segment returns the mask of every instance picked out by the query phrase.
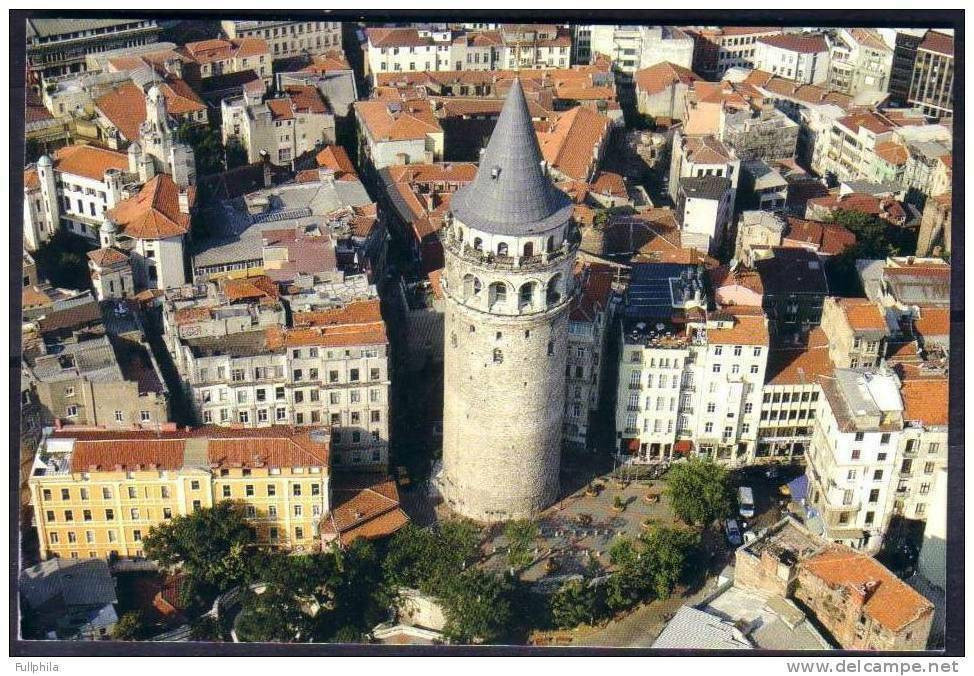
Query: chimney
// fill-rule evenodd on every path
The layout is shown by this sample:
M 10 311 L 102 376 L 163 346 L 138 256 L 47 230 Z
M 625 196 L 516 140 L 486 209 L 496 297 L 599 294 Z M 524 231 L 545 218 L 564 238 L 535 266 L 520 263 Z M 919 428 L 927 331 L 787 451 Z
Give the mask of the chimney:
M 187 188 L 180 188 L 178 195 L 178 207 L 180 212 L 185 214 L 189 214 L 190 212 L 189 196 Z

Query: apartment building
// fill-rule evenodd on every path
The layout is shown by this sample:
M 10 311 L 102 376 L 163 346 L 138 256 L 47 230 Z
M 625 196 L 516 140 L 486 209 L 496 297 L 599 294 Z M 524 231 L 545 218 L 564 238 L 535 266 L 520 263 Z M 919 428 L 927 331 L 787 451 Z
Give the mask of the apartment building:
M 828 84 L 829 88 L 855 97 L 864 92 L 886 92 L 890 84 L 890 77 L 893 64 L 893 50 L 876 30 L 865 28 L 842 28 L 835 32 L 830 42 Z
M 927 32 L 917 48 L 907 103 L 921 110 L 924 115 L 938 120 L 953 115 L 954 41 L 951 35 L 932 30 Z
M 287 166 L 301 155 L 335 143 L 335 117 L 318 90 L 312 85 L 286 85 L 278 96 L 268 97 L 264 91 L 256 87 L 245 90 L 242 96 L 223 100 L 221 104 L 222 136 L 225 144 L 232 138 L 236 138 L 246 150 L 249 163 L 258 162 L 265 153 L 273 164 Z
M 879 29 L 885 40 L 893 48 L 893 55 L 888 89 L 891 104 L 899 106 L 907 105 L 917 52 L 917 48 L 922 41 L 927 31 L 926 29 L 896 28 L 898 29 Z
M 590 40 L 590 55 L 602 54 L 609 57 L 614 71 L 621 76 L 623 80 L 631 80 L 636 71 L 646 69 L 661 63 L 671 63 L 679 67 L 687 69 L 691 68 L 693 62 L 694 42 L 692 37 L 681 29 L 670 26 L 653 26 L 593 25 L 589 28 Z
M 723 143 L 715 135 L 698 135 L 684 134 L 677 129 L 673 137 L 668 185 L 670 195 L 675 203 L 678 199 L 678 193 L 681 180 L 686 177 L 724 177 L 730 180 L 732 191 L 735 195 L 740 177 L 740 159 Z M 733 211 L 733 198 L 730 210 Z
M 731 180 L 725 176 L 703 175 L 705 176 L 687 176 L 679 179 L 676 207 L 677 219 L 681 225 L 681 243 L 714 255 L 729 241 L 735 195 Z
M 830 47 L 828 38 L 823 33 L 783 33 L 758 37 L 755 45 L 754 66 L 760 70 L 803 84 L 825 84 L 828 80 L 829 72 Z
M 795 333 L 819 324 L 824 300 L 828 293 L 828 285 L 821 259 L 816 252 L 803 246 L 782 246 L 752 250 L 753 267 L 761 281 L 763 308 L 778 333 Z
M 272 324 L 260 318 L 247 320 L 244 326 L 219 329 L 233 332 L 169 339 L 178 351 L 177 364 L 198 418 L 205 424 L 263 427 L 276 424 L 330 427 L 334 466 L 376 470 L 388 466 L 389 384 L 388 340 L 377 300 L 354 301 L 334 310 L 304 310 L 293 313 L 293 327 Z M 174 314 L 174 324 L 178 324 L 179 312 Z
M 84 72 L 86 68 L 86 56 L 90 54 L 139 45 L 144 45 L 156 42 L 162 30 L 154 19 L 53 19 L 34 18 L 26 20 L 28 81 L 32 86 L 39 87 L 45 79 L 67 74 Z
M 684 118 L 686 105 L 685 100 L 687 92 L 699 78 L 692 70 L 669 62 L 661 62 L 647 68 L 638 70 L 633 76 L 638 111 L 643 115 L 680 120 Z
M 885 316 L 877 302 L 864 299 L 841 298 L 829 296 L 824 301 L 820 326 L 829 338 L 829 355 L 832 363 L 839 368 L 879 367 L 885 353 L 890 332 Z
M 602 264 L 592 263 L 582 268 L 580 284 L 581 291 L 574 303 L 569 317 L 565 425 L 564 441 L 577 449 L 593 449 L 589 434 L 599 407 L 604 374 L 606 369 L 605 348 L 609 337 L 616 301 L 613 288 L 616 271 L 614 267 Z
M 724 463 L 739 465 L 751 462 L 756 449 L 761 393 L 767 363 L 769 338 L 767 322 L 762 313 L 744 309 L 707 314 L 702 277 L 697 266 L 673 264 L 637 264 L 633 269 L 630 285 L 620 309 L 622 322 L 616 421 L 617 435 L 616 454 L 620 461 L 635 463 L 665 462 L 694 451 Z
M 941 256 L 948 255 L 951 250 L 951 230 L 952 192 L 945 192 L 927 201 L 922 216 L 918 235 L 917 254 L 921 256 L 939 255 Z
M 433 111 L 432 104 L 425 100 L 387 102 L 380 100 L 356 102 L 353 106 L 359 133 L 360 157 L 375 171 L 391 165 L 422 163 L 428 164 L 443 160 L 444 146 L 444 130 Z
M 265 40 L 259 37 L 244 37 L 233 39 L 223 39 L 219 38 L 187 43 L 179 50 L 196 64 L 203 89 L 207 88 L 207 79 L 251 71 L 269 85 L 272 78 L 272 61 L 271 48 Z
M 141 138 L 143 126 L 149 117 L 148 95 L 142 86 L 130 81 L 93 100 L 93 106 L 101 142 L 114 149 L 122 149 Z M 165 102 L 166 112 L 177 126 L 182 124 L 205 125 L 208 121 L 208 110 L 206 104 L 183 79 L 172 77 L 153 81 L 149 89 L 159 90 Z
M 375 84 L 378 74 L 454 70 L 458 71 L 477 70 L 551 68 L 567 68 L 570 64 L 571 37 L 566 29 L 546 24 L 502 24 L 494 29 L 454 29 L 443 26 L 412 28 L 370 28 L 366 30 L 365 61 L 365 74 L 372 77 Z
M 226 20 L 221 22 L 222 31 L 228 39 L 259 38 L 264 40 L 270 49 L 270 56 L 274 61 L 296 57 L 310 56 L 336 49 L 342 49 L 342 35 L 341 22 L 309 21 L 244 21 Z
M 800 125 L 769 104 L 763 104 L 756 110 L 746 108 L 738 111 L 724 109 L 721 113 L 719 138 L 743 161 L 761 160 L 768 162 L 793 158 L 796 153 Z
M 720 80 L 728 69 L 737 67 L 754 68 L 756 63 L 757 40 L 762 37 L 776 35 L 782 33 L 781 27 L 755 27 L 729 26 L 724 28 L 714 27 L 696 27 L 684 30 L 694 38 L 694 48 L 692 69 L 708 80 Z
M 891 515 L 909 520 L 926 521 L 936 510 L 935 496 L 942 487 L 937 484 L 946 480 L 947 472 L 949 384 L 945 372 L 926 373 L 904 368 L 900 393 L 902 398 L 904 426 L 897 458 L 896 483 L 892 497 Z
M 823 401 L 816 422 L 806 467 L 809 484 L 809 504 L 820 518 L 824 536 L 831 540 L 869 551 L 878 551 L 889 523 L 903 427 L 903 404 L 900 393 L 900 382 L 896 375 L 885 369 L 836 369 L 833 378 L 822 379 Z
M 260 429 L 229 429 L 204 427 L 188 430 L 171 425 L 155 431 L 110 431 L 88 428 L 67 428 L 51 432 L 38 450 L 30 482 L 41 558 L 144 557 L 143 540 L 154 526 L 228 499 L 241 502 L 260 544 L 295 551 L 314 551 L 323 545 L 318 530 L 329 513 L 329 442 L 326 430 L 300 430 L 279 426 Z

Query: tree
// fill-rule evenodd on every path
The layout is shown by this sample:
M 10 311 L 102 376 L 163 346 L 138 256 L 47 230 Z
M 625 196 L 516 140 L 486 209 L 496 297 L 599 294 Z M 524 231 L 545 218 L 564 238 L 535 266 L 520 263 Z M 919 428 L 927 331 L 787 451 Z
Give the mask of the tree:
M 184 120 L 177 129 L 177 138 L 182 142 L 191 146 L 194 152 L 197 173 L 200 177 L 222 172 L 226 170 L 227 159 L 221 137 L 222 133 L 220 129 L 206 125 L 194 124 Z
M 436 529 L 425 529 L 409 524 L 394 535 L 389 544 L 382 566 L 386 580 L 390 585 L 416 588 L 428 594 L 442 596 L 449 588 L 454 579 L 471 563 L 479 557 L 479 529 L 470 522 L 457 520 L 443 523 Z
M 201 616 L 192 620 L 190 628 L 190 640 L 195 641 L 221 641 L 222 637 L 220 631 L 219 623 L 213 616 Z
M 90 274 L 88 266 L 87 252 L 93 248 L 84 238 L 59 228 L 48 241 L 36 251 L 34 255 L 41 275 L 57 287 L 77 289 L 86 289 L 90 287 Z
M 676 514 L 687 524 L 707 526 L 715 520 L 728 514 L 732 505 L 727 477 L 727 472 L 724 468 L 709 460 L 692 459 L 686 462 L 673 465 L 667 474 L 665 491 Z
M 225 148 L 226 165 L 228 170 L 247 164 L 248 157 L 246 150 L 240 141 L 236 136 L 231 136 L 227 141 Z
M 677 584 L 684 576 L 687 570 L 691 552 L 695 550 L 699 541 L 698 535 L 690 531 L 660 527 L 655 527 L 640 536 L 640 550 L 639 565 L 643 573 L 642 578 L 649 585 L 654 596 L 660 599 L 668 598 Z
M 141 611 L 131 611 L 124 614 L 115 625 L 112 631 L 112 639 L 122 641 L 136 641 L 145 639 L 147 636 L 147 629 Z
M 527 520 L 518 520 L 507 523 L 503 533 L 508 541 L 507 559 L 511 569 L 512 576 L 515 569 L 529 565 L 533 560 L 531 548 L 539 534 L 538 526 L 534 522 Z
M 243 582 L 248 578 L 248 549 L 255 543 L 255 535 L 245 519 L 243 506 L 240 502 L 223 501 L 211 508 L 204 508 L 186 516 L 180 516 L 151 528 L 144 539 L 143 546 L 146 556 L 164 567 L 172 569 L 179 567 L 195 580 L 223 591 Z
M 599 615 L 598 598 L 597 590 L 587 579 L 577 580 L 569 580 L 561 586 L 552 598 L 552 619 L 555 625 L 560 628 L 573 628 L 584 623 L 593 624 Z
M 247 594 L 242 603 L 240 614 L 235 623 L 236 632 L 239 639 L 248 642 L 294 642 L 308 639 L 308 618 L 294 601 L 293 595 L 287 590 L 276 585 L 269 585 L 262 594 L 252 593 Z
M 458 643 L 495 643 L 504 636 L 511 623 L 511 586 L 501 578 L 476 568 L 472 568 L 456 576 L 444 598 L 444 611 L 447 620 L 443 633 L 452 641 Z

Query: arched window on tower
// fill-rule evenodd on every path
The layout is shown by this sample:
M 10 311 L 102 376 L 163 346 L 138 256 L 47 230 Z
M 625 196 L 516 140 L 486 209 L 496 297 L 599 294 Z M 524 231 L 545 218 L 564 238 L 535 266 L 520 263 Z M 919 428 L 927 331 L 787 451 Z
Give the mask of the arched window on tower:
M 529 257 L 533 256 L 533 242 L 526 242 L 523 249 L 523 254 L 525 257 Z
M 480 293 L 482 286 L 480 279 L 469 273 L 463 277 L 463 296 L 465 300 Z
M 493 349 L 493 363 L 499 364 L 503 362 L 503 357 L 502 350 L 498 348 Z
M 523 309 L 533 305 L 536 291 L 536 282 L 526 282 L 520 287 L 519 294 L 519 309 Z
M 556 273 L 549 281 L 547 287 L 546 298 L 547 304 L 553 304 L 559 302 L 561 298 L 561 275 Z
M 506 303 L 507 291 L 507 286 L 502 282 L 494 282 L 489 287 L 489 307 L 493 307 L 497 305 Z
M 481 238 L 477 237 L 473 239 L 473 248 L 478 251 L 482 251 L 483 247 L 483 243 Z
M 508 244 L 504 242 L 500 242 L 497 247 L 497 252 L 498 256 L 508 256 Z
M 554 236 L 548 236 L 546 243 L 546 252 L 550 253 L 554 251 Z

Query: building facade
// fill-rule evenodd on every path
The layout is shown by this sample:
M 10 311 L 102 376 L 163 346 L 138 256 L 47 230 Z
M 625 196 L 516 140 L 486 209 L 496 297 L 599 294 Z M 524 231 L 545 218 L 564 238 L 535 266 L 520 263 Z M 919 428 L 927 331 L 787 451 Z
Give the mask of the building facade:
M 342 49 L 342 35 L 341 22 L 309 21 L 248 21 L 226 20 L 221 22 L 221 30 L 231 40 L 246 38 L 262 38 L 270 49 L 270 57 L 275 60 L 319 54 L 334 49 Z
M 936 119 L 953 116 L 954 41 L 952 36 L 931 30 L 918 45 L 916 55 L 907 103 L 918 108 L 927 116 Z

